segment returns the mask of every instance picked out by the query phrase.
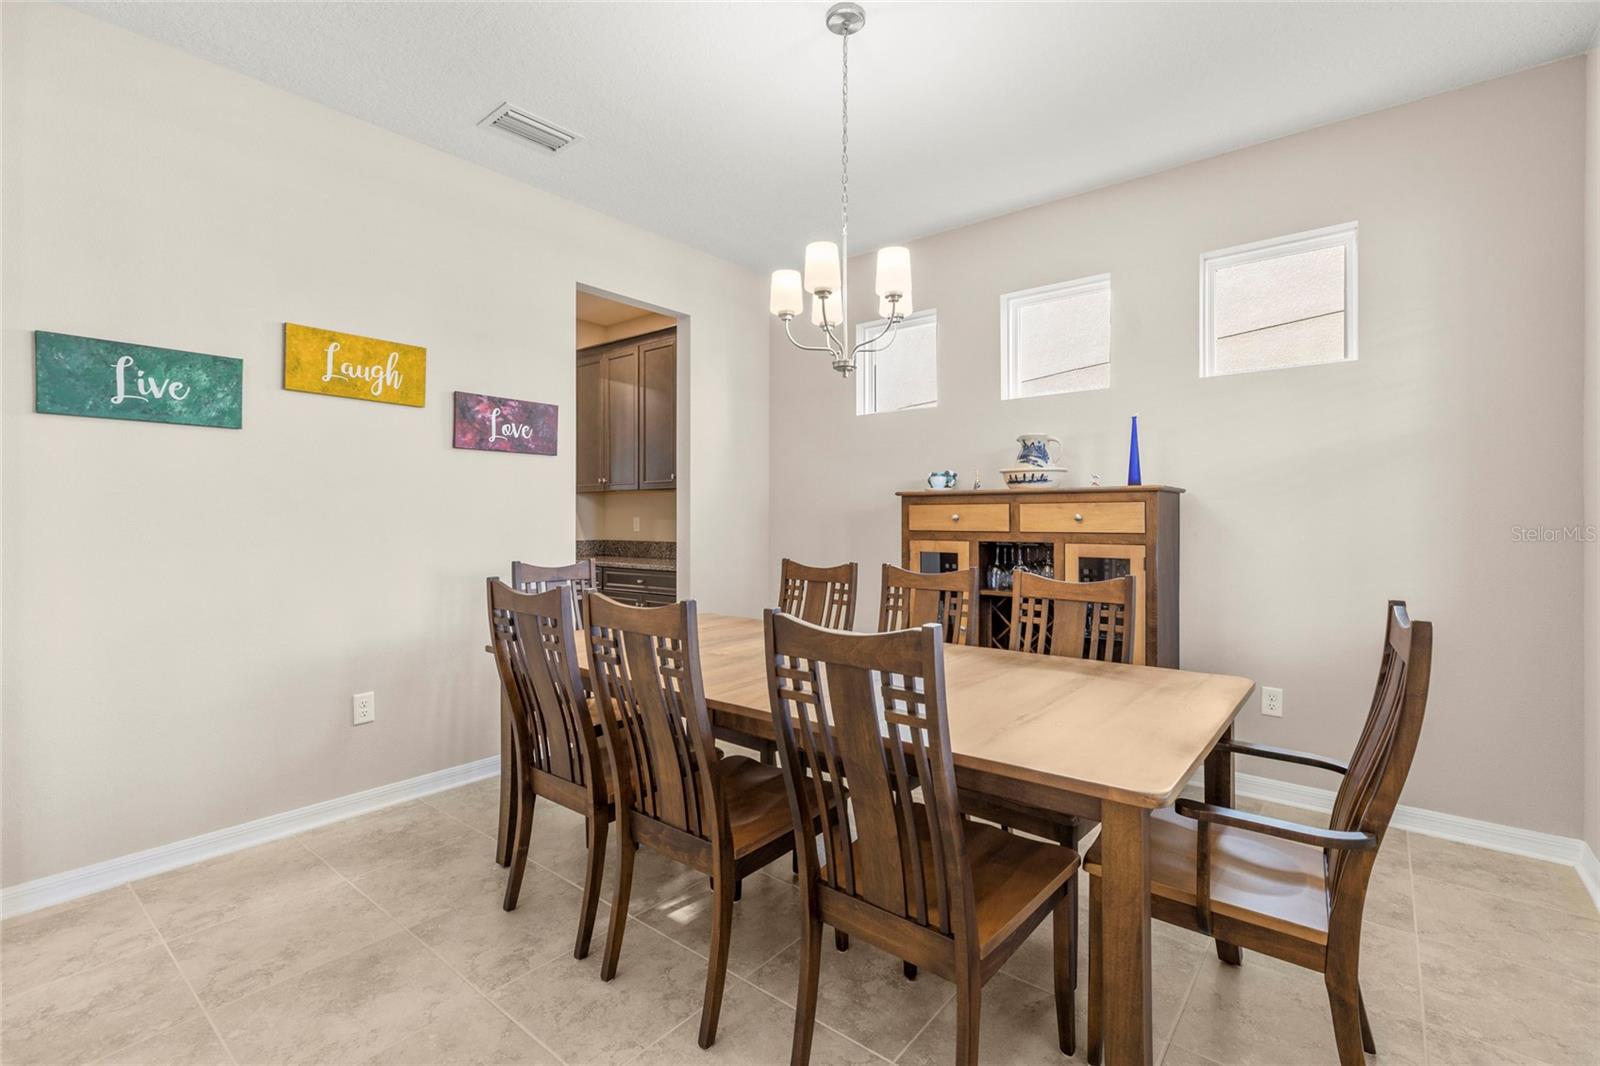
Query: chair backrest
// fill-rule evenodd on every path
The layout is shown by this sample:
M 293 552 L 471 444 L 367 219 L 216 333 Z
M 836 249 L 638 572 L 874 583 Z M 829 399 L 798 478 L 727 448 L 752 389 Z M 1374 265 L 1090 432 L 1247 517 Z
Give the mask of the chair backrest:
M 977 568 L 937 573 L 921 573 L 884 564 L 878 629 L 880 633 L 919 627 L 930 622 L 940 625 L 946 642 L 971 645 L 977 642 L 977 601 L 979 593 L 979 574 Z
M 554 588 L 541 593 L 519 593 L 494 577 L 486 582 L 493 653 L 511 713 L 513 738 L 518 766 L 531 767 L 591 790 L 599 799 L 604 800 L 604 771 L 579 671 L 572 600 L 566 588 Z
M 857 598 L 858 564 L 851 562 L 832 567 L 811 567 L 786 558 L 782 562 L 778 610 L 826 628 L 849 630 L 853 628 Z
M 1050 579 L 1020 569 L 1013 572 L 1010 650 L 1083 659 L 1132 663 L 1137 613 L 1134 578 L 1130 576 L 1095 582 L 1073 582 Z
M 1431 670 L 1432 623 L 1410 620 L 1404 601 L 1388 602 L 1386 637 L 1373 700 L 1359 742 L 1337 793 L 1329 822 L 1329 829 L 1372 833 L 1381 843 L 1412 765 L 1425 710 Z M 1328 893 L 1335 912 L 1353 907 L 1357 919 L 1376 850 L 1361 852 L 1333 849 L 1328 852 Z
M 606 738 L 617 765 L 617 807 L 705 840 L 718 840 L 727 822 L 714 770 L 717 757 L 701 676 L 695 603 L 690 601 L 649 608 L 627 606 L 597 592 L 586 597 L 585 634 L 589 644 L 591 677 Z
M 575 609 L 574 620 L 581 620 L 583 599 L 596 587 L 596 574 L 593 559 L 585 559 L 570 565 L 551 567 L 512 561 L 512 587 L 518 592 L 543 592 L 554 587 L 567 587 Z
M 867 902 L 896 917 L 972 943 L 973 904 L 948 733 L 941 634 L 936 625 L 872 636 L 823 629 L 769 609 L 764 615 L 769 697 L 797 840 L 803 889 L 810 894 L 819 883 Z M 811 845 L 811 825 L 832 799 L 838 819 L 822 818 L 825 868 Z M 922 803 L 912 799 L 920 784 Z

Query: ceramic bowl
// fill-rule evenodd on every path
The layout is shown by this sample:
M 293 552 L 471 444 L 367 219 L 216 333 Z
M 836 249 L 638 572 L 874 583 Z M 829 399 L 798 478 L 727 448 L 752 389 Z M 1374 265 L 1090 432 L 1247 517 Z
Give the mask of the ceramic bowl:
M 1009 489 L 1041 489 L 1061 487 L 1068 469 L 1060 466 L 1017 466 L 1002 469 L 1001 473 Z

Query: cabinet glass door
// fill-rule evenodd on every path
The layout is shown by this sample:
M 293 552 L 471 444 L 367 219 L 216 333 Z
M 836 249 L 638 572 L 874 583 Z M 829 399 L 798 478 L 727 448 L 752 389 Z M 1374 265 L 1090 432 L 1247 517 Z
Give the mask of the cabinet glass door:
M 909 542 L 908 551 L 909 556 L 907 569 L 924 573 L 952 572 L 969 568 L 972 564 L 970 560 L 970 544 L 964 541 L 925 540 Z

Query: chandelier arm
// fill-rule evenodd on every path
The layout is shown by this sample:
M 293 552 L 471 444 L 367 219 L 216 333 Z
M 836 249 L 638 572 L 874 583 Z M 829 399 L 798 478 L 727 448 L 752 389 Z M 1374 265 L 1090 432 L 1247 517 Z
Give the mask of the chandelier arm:
M 881 339 L 895 331 L 897 323 L 891 320 L 884 325 L 877 333 L 858 342 L 853 348 L 857 352 L 878 350 L 873 346 Z
M 856 354 L 877 354 L 889 349 L 900 335 L 896 323 L 883 330 L 876 336 L 857 346 Z M 876 346 L 878 341 L 887 335 L 887 339 L 881 347 Z
M 785 331 L 791 344 L 796 348 L 804 351 L 825 352 L 832 354 L 837 354 L 837 349 L 831 344 L 824 346 L 815 346 L 803 344 L 794 337 L 791 327 L 792 315 L 783 319 Z M 831 335 L 825 332 L 825 336 L 831 341 Z

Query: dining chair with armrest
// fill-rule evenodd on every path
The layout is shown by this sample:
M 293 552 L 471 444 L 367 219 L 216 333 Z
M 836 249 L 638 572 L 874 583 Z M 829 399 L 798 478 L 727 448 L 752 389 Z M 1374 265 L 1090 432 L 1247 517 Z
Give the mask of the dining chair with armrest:
M 1342 776 L 1326 830 L 1186 799 L 1172 811 L 1155 811 L 1150 828 L 1151 916 L 1324 974 L 1340 1066 L 1357 1066 L 1376 1048 L 1359 986 L 1362 912 L 1372 869 L 1413 760 L 1423 720 L 1431 673 L 1432 624 L 1410 620 L 1404 601 L 1388 603 L 1385 641 L 1372 704 L 1350 763 L 1235 741 L 1223 741 L 1223 751 L 1324 769 Z M 1090 876 L 1090 956 L 1089 1061 L 1098 1062 L 1104 965 L 1100 955 L 1099 846 L 1087 855 L 1084 867 Z

